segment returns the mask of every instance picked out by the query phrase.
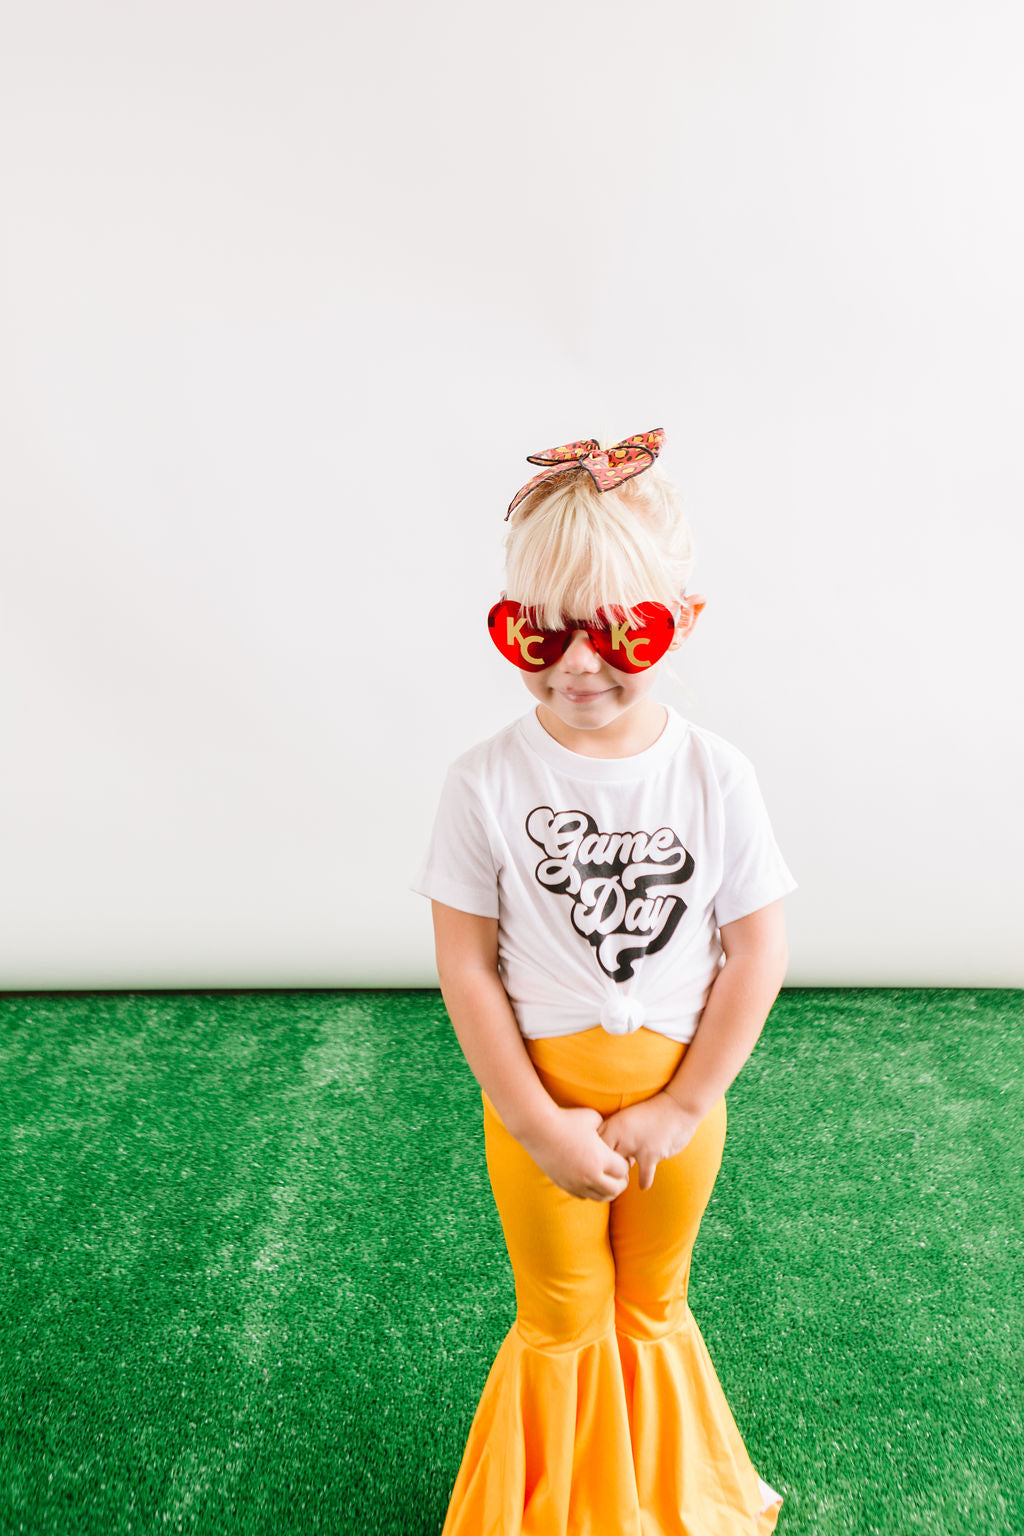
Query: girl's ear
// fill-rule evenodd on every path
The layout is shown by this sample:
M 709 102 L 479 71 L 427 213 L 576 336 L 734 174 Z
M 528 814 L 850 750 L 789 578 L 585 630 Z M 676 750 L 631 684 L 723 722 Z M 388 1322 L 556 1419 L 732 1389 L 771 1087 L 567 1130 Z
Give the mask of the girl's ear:
M 700 614 L 706 605 L 706 601 L 700 594 L 684 595 L 681 599 L 681 609 L 679 617 L 676 622 L 676 630 L 673 647 L 677 646 L 690 635 Z

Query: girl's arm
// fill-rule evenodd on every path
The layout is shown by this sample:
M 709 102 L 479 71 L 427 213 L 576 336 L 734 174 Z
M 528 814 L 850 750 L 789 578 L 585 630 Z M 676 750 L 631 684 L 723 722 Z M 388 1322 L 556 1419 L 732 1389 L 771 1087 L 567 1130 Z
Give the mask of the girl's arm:
M 678 1153 L 686 1146 L 700 1122 L 727 1090 L 751 1054 L 784 978 L 788 961 L 782 898 L 747 916 L 723 926 L 720 931 L 726 961 L 715 978 L 696 1031 L 674 1076 L 657 1095 L 620 1111 L 603 1122 L 602 1135 L 610 1145 L 637 1162 L 640 1189 L 651 1187 L 657 1163 Z
M 498 972 L 497 920 L 463 912 L 434 900 L 432 904 L 438 975 L 443 998 L 457 1038 L 472 1072 L 494 1106 L 504 1126 L 555 1183 L 577 1197 L 612 1200 L 628 1183 L 629 1163 L 606 1144 L 596 1132 L 603 1119 L 597 1110 L 582 1108 L 562 1109 L 547 1093 L 526 1050 L 512 1007 Z
M 714 981 L 695 1034 L 677 1070 L 665 1089 L 681 1108 L 701 1120 L 727 1090 L 751 1054 L 783 982 L 788 963 L 782 898 L 719 929 L 726 960 Z

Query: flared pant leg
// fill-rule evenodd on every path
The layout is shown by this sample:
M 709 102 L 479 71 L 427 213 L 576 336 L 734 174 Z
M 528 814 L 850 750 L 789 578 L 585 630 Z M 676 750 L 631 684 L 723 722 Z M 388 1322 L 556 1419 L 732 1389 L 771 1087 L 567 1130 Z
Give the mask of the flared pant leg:
M 611 1203 L 577 1199 L 553 1184 L 507 1131 L 484 1094 L 484 1123 L 488 1168 L 515 1278 L 517 1315 L 487 1378 L 452 1495 L 443 1536 L 766 1536 L 776 1525 L 781 1499 L 754 1471 L 687 1301 L 692 1248 L 720 1166 L 726 1130 L 725 1098 L 704 1118 L 684 1151 L 658 1165 L 652 1189 L 641 1192 L 635 1166 L 624 1194 Z M 558 1104 L 590 1106 L 605 1115 L 658 1091 L 673 1074 L 686 1047 L 646 1031 L 618 1038 L 598 1029 L 581 1035 L 527 1043 L 538 1074 Z

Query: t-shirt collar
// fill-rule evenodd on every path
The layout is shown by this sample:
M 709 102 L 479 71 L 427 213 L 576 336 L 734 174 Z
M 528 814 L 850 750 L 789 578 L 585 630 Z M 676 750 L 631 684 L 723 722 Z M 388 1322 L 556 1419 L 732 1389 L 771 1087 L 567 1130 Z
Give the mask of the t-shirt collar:
M 542 726 L 534 709 L 520 718 L 518 725 L 527 744 L 534 753 L 565 776 L 596 781 L 618 781 L 644 778 L 656 771 L 674 754 L 686 733 L 687 723 L 671 705 L 666 705 L 667 719 L 662 733 L 652 745 L 640 753 L 620 758 L 596 758 L 577 753 L 557 742 Z

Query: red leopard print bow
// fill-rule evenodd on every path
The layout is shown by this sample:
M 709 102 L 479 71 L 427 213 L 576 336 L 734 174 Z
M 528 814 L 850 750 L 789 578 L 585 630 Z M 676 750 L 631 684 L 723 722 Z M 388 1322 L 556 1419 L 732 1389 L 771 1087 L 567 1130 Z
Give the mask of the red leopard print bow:
M 665 434 L 662 428 L 634 435 L 607 449 L 601 449 L 596 439 L 580 440 L 527 456 L 528 462 L 548 466 L 521 488 L 509 506 L 505 521 L 517 505 L 538 485 L 564 472 L 575 464 L 587 470 L 599 491 L 605 492 L 649 468 L 662 448 Z

